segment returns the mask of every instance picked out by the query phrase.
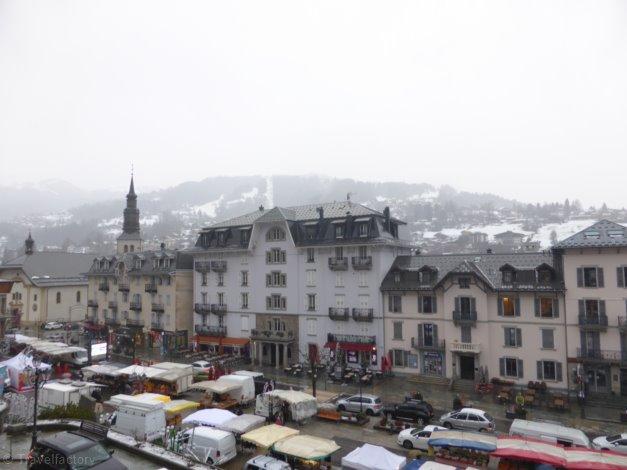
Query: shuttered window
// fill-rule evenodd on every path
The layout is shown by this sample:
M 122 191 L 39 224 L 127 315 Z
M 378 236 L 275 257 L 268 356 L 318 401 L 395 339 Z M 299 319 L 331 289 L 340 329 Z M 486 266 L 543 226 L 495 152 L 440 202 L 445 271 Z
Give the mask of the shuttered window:
M 577 269 L 577 286 L 582 287 L 591 288 L 604 287 L 604 275 L 603 268 L 597 267 L 581 267 Z
M 562 365 L 560 362 L 548 360 L 542 361 L 537 361 L 537 380 L 563 381 L 562 369 Z
M 543 349 L 554 349 L 555 345 L 554 344 L 554 330 L 552 329 L 546 329 L 544 328 L 540 330 L 541 332 L 541 344 Z
M 504 377 L 524 378 L 523 366 L 523 362 L 521 359 L 509 357 L 504 357 L 499 359 L 500 375 Z
M 504 346 L 509 347 L 522 347 L 522 332 L 520 328 L 508 327 L 504 327 Z

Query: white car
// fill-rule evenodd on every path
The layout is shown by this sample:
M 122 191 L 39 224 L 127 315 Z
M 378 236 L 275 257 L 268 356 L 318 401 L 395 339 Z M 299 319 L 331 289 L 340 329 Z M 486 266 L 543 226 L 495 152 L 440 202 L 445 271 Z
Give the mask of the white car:
M 494 419 L 489 414 L 482 410 L 473 408 L 463 408 L 460 410 L 447 413 L 440 418 L 440 424 L 449 429 L 458 429 L 485 432 L 495 432 L 495 424 Z
M 627 453 L 627 433 L 622 433 L 624 434 L 619 434 L 607 436 L 603 436 L 593 439 L 592 444 L 595 449 L 602 450 L 611 450 L 622 453 Z
M 397 437 L 397 443 L 406 449 L 418 449 L 424 451 L 428 451 L 428 442 L 433 432 L 442 431 L 446 431 L 447 428 L 435 425 L 427 425 L 423 429 L 417 428 L 409 428 L 401 431 Z
M 48 330 L 62 329 L 64 326 L 62 323 L 54 321 L 50 321 L 52 322 L 48 322 L 43 325 L 43 329 Z
M 196 374 L 201 374 L 206 373 L 211 366 L 211 363 L 207 361 L 203 360 L 199 360 L 192 363 L 191 365 L 193 369 L 193 373 Z

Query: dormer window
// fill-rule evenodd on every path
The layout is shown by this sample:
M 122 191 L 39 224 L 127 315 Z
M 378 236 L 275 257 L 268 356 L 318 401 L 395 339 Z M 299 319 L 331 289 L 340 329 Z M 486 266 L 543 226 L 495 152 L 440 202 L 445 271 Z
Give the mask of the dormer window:
M 514 280 L 514 272 L 510 270 L 504 270 L 502 273 L 502 280 L 503 284 L 512 284 Z
M 459 287 L 465 289 L 469 289 L 470 287 L 470 278 L 465 276 L 463 277 L 459 277 L 458 280 Z
M 585 232 L 584 233 L 584 238 L 589 239 L 598 239 L 600 238 L 600 234 L 598 231 L 594 230 L 589 230 Z
M 220 244 L 224 244 L 225 238 L 225 233 L 223 232 L 219 232 L 217 235 L 217 242 Z
M 142 267 L 142 260 L 140 259 L 136 259 L 134 263 L 135 269 L 141 269 Z
M 273 227 L 268 231 L 267 236 L 267 240 L 270 241 L 281 241 L 285 240 L 286 234 L 285 236 L 285 232 L 283 229 L 279 227 Z
M 316 231 L 316 227 L 310 226 L 309 225 L 306 229 L 306 236 L 307 240 L 311 240 L 315 239 Z
M 344 234 L 344 227 L 341 225 L 336 225 L 335 228 L 335 238 L 342 238 Z
M 547 285 L 551 283 L 552 277 L 551 273 L 548 269 L 538 270 L 538 283 L 543 285 Z
M 249 235 L 249 231 L 247 230 L 241 230 L 240 233 L 241 244 L 242 246 L 246 246 L 248 245 Z
M 367 237 L 368 235 L 368 224 L 366 223 L 362 223 L 360 224 L 359 225 L 359 237 Z
M 395 272 L 394 275 L 394 282 L 396 283 L 400 283 L 401 279 L 401 275 L 400 272 Z
M 624 230 L 615 229 L 611 229 L 607 231 L 607 233 L 608 237 L 613 238 L 624 238 Z

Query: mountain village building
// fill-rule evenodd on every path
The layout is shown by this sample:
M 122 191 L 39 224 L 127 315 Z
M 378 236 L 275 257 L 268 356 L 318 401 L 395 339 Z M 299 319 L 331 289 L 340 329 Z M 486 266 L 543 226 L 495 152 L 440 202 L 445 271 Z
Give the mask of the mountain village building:
M 85 273 L 89 268 L 93 255 L 52 251 L 36 251 L 34 241 L 30 234 L 25 242 L 24 254 L 15 258 L 0 266 L 0 278 L 14 282 L 7 300 L 7 307 L 10 320 L 6 324 L 16 327 L 38 327 L 43 323 L 50 321 L 79 321 L 84 319 L 87 311 L 87 280 Z
M 436 377 L 474 381 L 496 377 L 522 385 L 532 380 L 543 380 L 551 387 L 566 388 L 565 366 L 564 287 L 551 253 L 518 253 L 502 254 L 475 254 L 399 256 L 383 281 L 381 290 L 385 297 L 385 343 L 395 371 Z
M 139 215 L 133 179 L 131 179 L 126 208 L 124 214 L 123 231 L 117 241 L 117 253 L 111 256 L 91 257 L 91 264 L 87 274 L 89 280 L 88 297 L 88 319 L 94 328 L 105 327 L 116 336 L 113 344 L 123 352 L 131 353 L 135 347 L 146 347 L 159 349 L 165 353 L 188 345 L 192 329 L 192 256 L 177 250 L 168 250 L 163 243 L 161 249 L 153 251 L 142 250 L 143 243 L 140 232 Z
M 409 238 L 405 223 L 392 217 L 388 208 L 381 212 L 347 201 L 322 204 L 260 210 L 210 226 L 201 231 L 194 251 L 194 310 L 195 340 L 200 348 L 234 350 L 239 353 L 250 353 L 254 362 L 279 367 L 311 357 L 325 357 L 349 364 L 362 364 L 378 368 L 384 354 L 384 341 L 380 284 L 396 256 L 409 253 Z

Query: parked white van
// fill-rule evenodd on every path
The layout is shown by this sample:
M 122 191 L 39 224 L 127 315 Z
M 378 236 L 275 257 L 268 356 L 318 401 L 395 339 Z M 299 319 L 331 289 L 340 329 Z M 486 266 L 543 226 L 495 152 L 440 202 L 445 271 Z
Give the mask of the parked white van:
M 163 403 L 145 402 L 133 400 L 131 395 L 129 399 L 123 400 L 119 405 L 111 420 L 111 429 L 122 434 L 134 437 L 137 441 L 153 441 L 164 435 L 166 424 L 165 412 Z
M 198 426 L 184 431 L 178 436 L 181 452 L 195 459 L 200 462 L 207 463 L 211 465 L 220 465 L 225 463 L 232 459 L 236 456 L 236 441 L 234 435 L 230 432 L 220 430 L 213 428 L 202 426 Z
M 94 383 L 65 380 L 48 382 L 43 385 L 39 393 L 38 404 L 41 408 L 52 408 L 60 406 L 66 406 L 71 404 L 78 405 L 82 395 L 89 396 L 96 388 L 102 388 L 102 386 Z
M 542 440 L 548 442 L 562 445 L 566 447 L 574 446 L 579 447 L 590 448 L 591 444 L 590 440 L 583 431 L 577 429 L 546 422 L 531 421 L 519 419 L 515 419 L 510 427 L 509 436 L 529 437 Z

